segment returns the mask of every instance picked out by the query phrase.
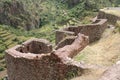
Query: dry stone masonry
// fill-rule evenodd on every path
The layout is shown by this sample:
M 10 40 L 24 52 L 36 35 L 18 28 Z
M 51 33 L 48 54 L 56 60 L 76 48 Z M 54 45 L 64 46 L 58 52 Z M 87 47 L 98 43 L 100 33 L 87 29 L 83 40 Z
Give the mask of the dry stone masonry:
M 107 26 L 107 19 L 98 19 L 91 24 L 78 26 L 71 26 L 66 28 L 60 29 L 62 30 L 57 30 L 56 33 L 56 44 L 57 44 L 66 37 L 69 36 L 75 36 L 79 33 L 85 34 L 85 35 L 89 36 L 89 41 L 90 43 L 95 41 L 101 38 L 102 33 L 103 33 Z
M 115 25 L 118 20 L 119 22 L 120 18 L 120 13 L 119 15 L 120 11 L 120 8 L 116 8 L 118 7 L 114 8 L 108 8 L 100 9 L 99 13 L 97 17 L 99 19 L 107 19 L 109 23 L 110 24 Z
M 31 39 L 29 40 L 20 45 L 18 45 L 5 51 L 6 53 L 5 57 L 7 65 L 8 80 L 60 80 L 69 79 L 74 76 L 74 77 L 77 75 L 81 75 L 82 73 L 86 68 L 86 67 L 78 62 L 74 61 L 72 58 L 76 55 L 87 46 L 89 42 L 91 43 L 101 38 L 101 36 L 104 30 L 106 29 L 107 25 L 107 19 L 96 19 L 93 23 L 86 25 L 76 26 L 72 26 L 58 30 L 56 32 L 56 46 L 57 47 L 53 48 L 51 43 L 50 45 L 50 42 L 44 39 L 35 39 L 37 38 Z
M 80 63 L 79 62 L 75 62 L 72 58 L 73 57 L 85 47 L 88 43 L 88 37 L 82 34 L 78 34 L 78 36 L 76 37 L 74 42 L 70 45 L 64 46 L 64 47 L 59 49 L 55 51 L 52 50 L 52 45 L 46 40 L 36 39 L 32 39 L 27 41 L 21 45 L 18 45 L 10 49 L 6 50 L 6 57 L 8 77 L 9 80 L 64 80 L 64 78 L 69 78 L 73 75 L 70 74 L 73 73 L 76 75 L 81 75 L 81 73 L 84 67 L 81 67 Z

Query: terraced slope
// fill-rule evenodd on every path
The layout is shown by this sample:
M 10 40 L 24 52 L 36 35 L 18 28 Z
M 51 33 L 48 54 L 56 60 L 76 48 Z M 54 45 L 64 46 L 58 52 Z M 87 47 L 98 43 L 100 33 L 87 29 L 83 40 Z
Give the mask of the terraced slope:
M 5 50 L 14 46 L 21 43 L 26 40 L 29 39 L 23 36 L 16 36 L 16 35 L 11 33 L 7 30 L 3 29 L 0 25 L 0 75 L 4 74 L 5 72 L 6 74 L 6 68 L 5 70 L 6 67 L 4 57 L 4 52 Z
M 27 38 L 22 36 L 16 36 L 16 35 L 11 33 L 4 29 L 0 27 L 0 54 L 4 52 L 5 49 L 9 48 L 21 43 L 26 40 L 27 40 Z

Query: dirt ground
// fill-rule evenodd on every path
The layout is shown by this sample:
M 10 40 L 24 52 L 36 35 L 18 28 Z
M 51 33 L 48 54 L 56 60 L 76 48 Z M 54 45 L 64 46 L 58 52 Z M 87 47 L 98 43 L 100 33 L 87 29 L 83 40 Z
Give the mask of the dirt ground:
M 91 44 L 85 48 L 82 52 L 79 52 L 81 53 L 77 55 L 74 59 L 78 61 L 83 61 L 84 63 L 96 66 L 97 68 L 94 67 L 93 69 L 89 70 L 84 72 L 82 76 L 72 79 L 73 80 L 98 80 L 101 75 L 102 75 L 105 70 L 114 64 L 118 61 L 120 60 L 120 34 L 119 32 L 115 32 L 115 30 L 113 27 L 111 28 L 106 29 L 106 30 L 102 36 L 102 38 L 98 41 L 92 44 Z

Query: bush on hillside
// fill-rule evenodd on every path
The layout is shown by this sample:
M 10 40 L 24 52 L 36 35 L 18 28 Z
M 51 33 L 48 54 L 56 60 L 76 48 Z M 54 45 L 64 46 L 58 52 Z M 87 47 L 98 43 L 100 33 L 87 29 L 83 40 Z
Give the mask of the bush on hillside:
M 38 16 L 34 16 L 31 14 L 26 10 L 25 11 L 24 4 L 20 1 L 16 1 L 7 0 L 3 1 L 0 1 L 0 24 L 10 25 L 16 28 L 18 28 L 18 26 L 22 26 L 24 29 L 29 30 L 35 28 L 39 28 L 40 23 L 39 18 Z

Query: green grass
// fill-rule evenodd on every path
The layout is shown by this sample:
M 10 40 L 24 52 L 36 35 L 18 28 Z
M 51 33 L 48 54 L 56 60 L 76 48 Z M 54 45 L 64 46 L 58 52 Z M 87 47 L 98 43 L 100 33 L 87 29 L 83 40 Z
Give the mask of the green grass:
M 0 71 L 3 71 L 5 69 L 2 67 L 0 67 Z
M 0 60 L 4 59 L 4 52 L 2 53 L 0 53 Z
M 117 29 L 120 33 L 120 23 L 119 19 L 116 23 Z
M 21 36 L 17 36 L 9 31 L 8 29 L 4 28 L 4 25 L 1 25 L 0 28 L 0 59 L 2 59 L 4 55 L 4 51 L 7 49 L 12 47 L 23 42 L 24 41 L 28 39 L 27 37 Z
M 78 54 L 76 54 L 78 55 L 74 57 L 74 60 L 79 61 L 83 61 L 87 62 L 88 58 L 88 55 L 92 55 L 96 54 L 95 53 L 90 46 L 88 46 Z M 88 53 L 89 53 L 90 54 L 88 54 Z
M 0 72 L 6 70 L 6 66 L 4 57 L 5 53 L 5 50 L 14 46 L 18 44 L 20 44 L 25 41 L 29 39 L 31 37 L 19 36 L 13 33 L 12 32 L 11 30 L 13 29 L 5 28 L 7 26 L 3 25 L 0 25 Z M 20 30 L 16 31 L 18 30 L 15 31 L 17 32 Z
M 85 54 L 84 53 L 80 53 L 79 55 L 75 57 L 75 60 L 80 61 L 84 59 L 85 58 Z

